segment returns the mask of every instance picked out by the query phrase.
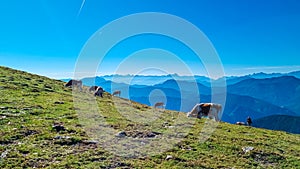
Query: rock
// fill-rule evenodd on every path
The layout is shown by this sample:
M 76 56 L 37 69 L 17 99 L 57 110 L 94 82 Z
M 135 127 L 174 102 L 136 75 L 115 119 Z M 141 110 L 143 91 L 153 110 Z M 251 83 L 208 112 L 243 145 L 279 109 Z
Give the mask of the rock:
M 9 108 L 7 107 L 3 107 L 5 106 L 1 107 L 0 108 L 2 110 L 7 110 Z
M 98 144 L 99 142 L 95 140 L 84 140 L 83 143 L 86 144 Z
M 68 136 L 55 136 L 54 139 L 70 139 L 72 137 Z
M 161 134 L 160 132 L 150 131 L 129 131 L 126 136 L 134 138 L 154 138 Z
M 54 129 L 58 132 L 63 131 L 67 130 L 66 129 L 62 124 L 55 124 L 51 127 Z
M 29 85 L 25 83 L 20 86 L 26 87 L 29 87 Z
M 152 138 L 156 136 L 156 134 L 152 132 L 151 132 L 147 134 L 147 137 L 151 137 Z
M 126 132 L 124 131 L 122 131 L 118 133 L 117 132 L 116 137 L 123 137 L 127 136 Z
M 147 137 L 153 138 L 161 134 L 160 132 L 151 132 L 147 134 Z
M 54 139 L 61 139 L 63 137 L 61 136 L 55 136 Z
M 54 144 L 58 144 L 62 146 L 67 145 L 75 145 L 79 143 L 81 143 L 81 139 L 75 138 L 77 137 L 63 136 L 57 136 L 52 140 L 54 140 Z
M 28 77 L 26 77 L 23 79 L 30 80 L 32 79 Z
M 121 162 L 114 162 L 114 163 L 107 167 L 108 168 L 125 168 L 123 169 L 127 168 L 125 169 L 130 168 L 128 164 Z
M 1 154 L 0 159 L 4 159 L 7 155 L 8 154 L 8 150 L 5 151 Z
M 41 92 L 37 89 L 32 89 L 31 92 Z
M 169 155 L 168 154 L 165 160 L 169 160 L 173 159 L 173 156 Z
M 37 105 L 33 107 L 37 108 L 35 109 L 44 109 L 41 105 Z
M 52 89 L 52 87 L 48 85 L 44 85 L 45 88 Z
M 25 136 L 34 135 L 34 134 L 38 134 L 38 131 L 34 130 L 26 130 L 24 133 Z
M 45 87 L 44 91 L 49 92 L 54 92 L 54 90 L 46 88 Z
M 54 104 L 63 104 L 65 103 L 61 101 L 58 101 L 54 102 Z
M 165 122 L 161 125 L 164 127 L 167 127 L 171 125 L 167 122 Z
M 243 147 L 242 149 L 244 153 L 246 153 L 251 151 L 255 148 L 254 147 L 248 146 L 247 147 Z

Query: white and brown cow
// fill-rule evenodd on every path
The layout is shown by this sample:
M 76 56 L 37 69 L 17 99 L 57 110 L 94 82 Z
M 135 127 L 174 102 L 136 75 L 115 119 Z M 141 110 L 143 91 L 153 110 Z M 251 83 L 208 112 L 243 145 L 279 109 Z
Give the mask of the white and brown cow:
M 220 112 L 221 114 L 222 106 L 220 104 L 210 103 L 199 103 L 201 104 L 196 104 L 191 111 L 187 113 L 187 116 L 190 117 L 200 118 L 203 117 L 207 117 L 211 119 L 215 119 L 215 121 L 220 121 L 219 116 Z
M 98 96 L 103 97 L 104 89 L 101 87 L 97 87 L 96 92 L 95 90 L 94 96 Z
M 236 122 L 236 125 L 245 125 L 245 122 L 238 122 L 240 121 Z

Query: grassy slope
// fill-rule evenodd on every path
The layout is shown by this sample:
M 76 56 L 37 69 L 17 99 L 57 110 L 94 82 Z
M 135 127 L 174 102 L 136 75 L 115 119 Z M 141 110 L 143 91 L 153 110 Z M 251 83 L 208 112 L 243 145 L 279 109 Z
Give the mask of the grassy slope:
M 131 158 L 117 157 L 101 147 L 99 143 L 95 144 L 89 140 L 96 139 L 90 137 L 80 121 L 73 105 L 73 98 L 71 89 L 64 88 L 62 82 L 31 74 L 6 68 L 0 66 L 0 164 L 0 168 L 48 168 L 154 168 L 269 168 L 300 168 L 300 162 L 300 136 L 281 132 L 233 125 L 221 122 L 211 137 L 205 143 L 199 143 L 199 134 L 205 121 L 197 119 L 188 135 L 179 143 L 170 150 L 151 157 L 137 158 Z M 151 125 L 131 121 L 121 116 L 113 105 L 111 96 L 106 94 L 104 99 L 97 98 L 99 109 L 109 125 L 117 131 L 123 130 L 132 135 L 138 132 L 156 131 L 164 133 L 166 129 L 161 125 L 165 122 L 172 123 L 172 118 L 180 118 L 187 123 L 191 121 L 182 113 L 167 111 L 162 113 Z M 140 114 L 141 119 L 143 114 L 150 108 L 135 102 L 132 106 L 126 106 L 127 102 L 124 102 L 123 108 L 130 113 Z M 52 129 L 53 123 L 63 123 L 67 130 L 58 132 Z M 241 148 L 245 146 L 253 146 L 254 150 L 249 153 L 244 153 Z M 165 161 L 166 155 L 172 155 L 173 159 Z M 57 140 L 56 136 L 66 136 Z M 125 100 L 119 99 L 120 103 Z M 85 92 L 84 96 L 89 95 Z

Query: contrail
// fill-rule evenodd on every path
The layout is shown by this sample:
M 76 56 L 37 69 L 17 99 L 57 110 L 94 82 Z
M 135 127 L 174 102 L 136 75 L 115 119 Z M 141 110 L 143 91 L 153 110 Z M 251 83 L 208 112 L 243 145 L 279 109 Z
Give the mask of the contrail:
M 79 16 L 81 12 L 86 0 L 83 0 L 80 8 L 78 13 L 77 18 Z

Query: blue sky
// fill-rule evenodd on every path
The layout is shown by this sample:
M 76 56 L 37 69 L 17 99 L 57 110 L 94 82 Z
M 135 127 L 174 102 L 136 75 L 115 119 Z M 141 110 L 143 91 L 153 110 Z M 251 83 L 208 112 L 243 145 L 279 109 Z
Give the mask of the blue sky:
M 121 17 L 140 12 L 159 12 L 171 14 L 182 18 L 197 26 L 208 38 L 214 46 L 222 62 L 226 75 L 238 75 L 261 71 L 268 72 L 286 72 L 300 69 L 300 1 L 296 0 L 177 0 L 112 0 L 108 1 L 98 0 L 16 0 L 1 0 L 0 5 L 0 65 L 6 66 L 56 78 L 71 77 L 81 50 L 92 35 L 103 26 Z M 166 73 L 174 73 L 185 74 L 179 62 L 183 63 L 196 74 L 205 74 L 205 70 L 201 62 L 197 60 L 192 51 L 182 44 L 173 39 L 155 35 L 145 35 L 132 37 L 121 42 L 111 49 L 99 67 L 98 74 L 109 74 L 117 72 L 125 74 L 134 73 L 133 68 L 135 64 L 140 65 L 158 60 L 160 65 L 168 67 Z M 126 67 L 120 72 L 115 70 L 122 62 Z M 126 61 L 129 57 L 137 59 L 127 63 Z M 139 72 L 147 72 L 146 69 Z M 150 74 L 155 72 L 149 70 Z

